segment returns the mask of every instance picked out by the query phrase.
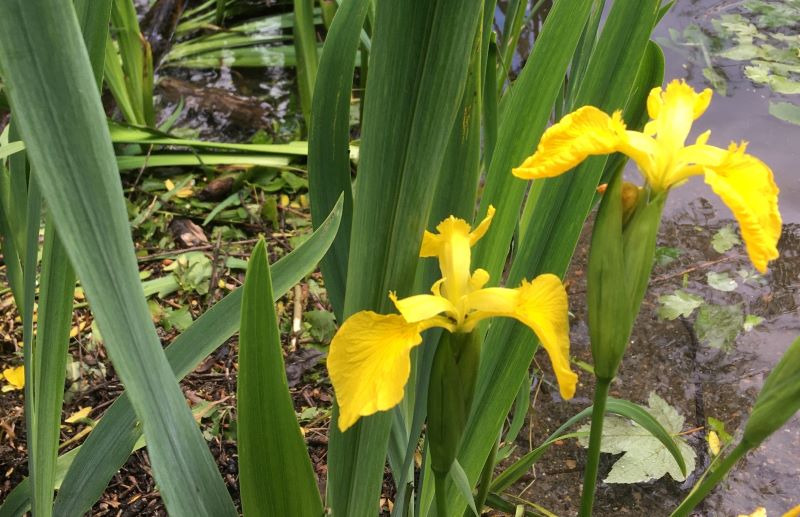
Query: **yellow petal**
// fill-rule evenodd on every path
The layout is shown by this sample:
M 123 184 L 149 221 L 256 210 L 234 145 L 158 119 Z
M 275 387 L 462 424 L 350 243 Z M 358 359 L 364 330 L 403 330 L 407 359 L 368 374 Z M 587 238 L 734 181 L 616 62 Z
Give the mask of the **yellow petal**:
M 721 448 L 721 443 L 718 434 L 714 431 L 710 431 L 707 438 L 709 449 L 713 456 L 717 456 L 720 452 Z
M 448 299 L 441 296 L 431 295 L 417 295 L 401 299 L 398 299 L 394 293 L 390 293 L 390 297 L 399 312 L 408 323 L 415 323 L 427 320 L 441 313 L 446 313 L 458 319 L 458 312 L 456 308 Z
M 467 298 L 469 307 L 476 311 L 469 316 L 469 325 L 474 327 L 478 320 L 493 316 L 502 316 L 515 318 L 528 326 L 536 333 L 549 356 L 557 379 L 562 397 L 568 400 L 574 396 L 578 376 L 570 370 L 569 350 L 568 302 L 566 292 L 559 278 L 554 275 L 546 274 L 538 277 L 532 282 L 524 281 L 518 289 L 496 288 L 488 288 L 473 292 Z
M 3 376 L 8 383 L 8 387 L 4 387 L 3 391 L 7 391 L 23 389 L 25 384 L 25 377 L 24 366 L 19 366 L 17 367 L 8 368 L 3 371 Z
M 708 88 L 699 93 L 682 80 L 673 80 L 667 86 L 665 90 L 658 88 L 651 90 L 647 103 L 648 113 L 653 120 L 646 129 L 645 133 L 656 133 L 659 141 L 663 142 L 670 149 L 677 150 L 683 146 L 691 128 L 693 121 L 702 115 L 709 105 L 713 92 Z
M 718 164 L 705 164 L 705 180 L 732 211 L 739 224 L 749 256 L 756 269 L 763 273 L 766 271 L 768 262 L 778 257 L 777 243 L 780 237 L 782 221 L 778 208 L 778 196 L 779 190 L 774 181 L 772 172 L 768 166 L 753 156 L 745 153 L 745 145 L 737 146 L 733 143 Z
M 767 517 L 767 512 L 765 508 L 763 507 L 757 507 L 752 513 L 747 515 L 743 514 L 739 514 L 738 517 Z
M 423 239 L 419 256 L 422 258 L 437 256 L 439 252 L 439 248 L 440 240 L 438 235 L 433 233 L 426 230 L 423 235 Z
M 422 341 L 418 324 L 409 324 L 401 315 L 382 315 L 369 311 L 361 311 L 348 318 L 340 328 L 331 343 L 327 365 L 340 410 L 338 424 L 341 431 L 345 431 L 361 417 L 392 408 L 400 402 L 404 395 L 404 387 L 410 374 L 410 351 Z
M 473 246 L 483 237 L 488 230 L 492 220 L 495 213 L 495 209 L 491 204 L 487 210 L 487 215 L 469 235 L 470 245 Z
M 786 512 L 782 517 L 799 517 L 800 515 L 800 505 L 799 505 L 795 507 Z
M 471 278 L 470 270 L 471 254 L 470 248 L 481 239 L 488 229 L 495 213 L 495 208 L 489 205 L 486 216 L 473 231 L 465 220 L 451 216 L 441 222 L 437 227 L 437 233 L 425 232 L 420 252 L 420 257 L 438 256 L 439 264 L 443 279 L 444 294 L 452 303 L 457 304 L 459 299 L 469 291 Z M 434 289 L 438 289 L 442 286 L 435 285 Z
M 515 176 L 526 179 L 545 178 L 559 175 L 575 167 L 590 155 L 608 154 L 615 151 L 625 135 L 625 126 L 619 111 L 610 116 L 593 106 L 585 106 L 565 116 L 545 132 L 535 153 L 524 161 L 519 167 L 511 170 Z
M 488 272 L 483 269 L 479 268 L 474 271 L 469 283 L 470 285 L 470 290 L 473 291 L 481 289 L 489 280 L 490 276 Z

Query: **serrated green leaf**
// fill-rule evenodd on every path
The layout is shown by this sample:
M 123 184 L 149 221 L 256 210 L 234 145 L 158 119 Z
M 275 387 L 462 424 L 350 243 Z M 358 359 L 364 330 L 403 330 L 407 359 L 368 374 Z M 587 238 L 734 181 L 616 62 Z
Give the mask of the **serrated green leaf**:
M 707 274 L 707 282 L 710 287 L 723 292 L 730 292 L 735 290 L 738 286 L 737 282 L 726 272 L 719 273 L 710 270 Z
M 737 245 L 741 244 L 741 241 L 732 225 L 726 225 L 717 231 L 712 238 L 711 242 L 713 249 L 719 253 L 725 253 Z
M 605 418 L 601 451 L 607 453 L 624 455 L 614 465 L 604 481 L 608 483 L 638 483 L 660 478 L 667 474 L 677 481 L 683 481 L 687 478 L 681 472 L 677 463 L 665 446 L 648 431 L 636 423 L 623 418 L 613 416 Z M 673 436 L 681 432 L 684 422 L 684 417 L 652 391 L 648 401 L 651 415 Z M 682 438 L 674 437 L 686 465 L 687 475 L 695 470 L 696 453 Z M 579 436 L 579 442 L 583 447 L 588 447 L 588 438 Z M 589 424 L 580 427 L 579 432 L 589 432 Z
M 730 349 L 744 324 L 744 317 L 741 303 L 738 304 L 721 306 L 717 305 L 705 304 L 700 307 L 695 324 L 695 329 L 699 340 L 706 345 L 716 348 Z
M 673 320 L 681 316 L 688 317 L 699 307 L 704 303 L 704 298 L 692 294 L 682 290 L 677 290 L 673 293 L 659 297 L 660 306 L 657 311 L 659 316 L 664 319 Z

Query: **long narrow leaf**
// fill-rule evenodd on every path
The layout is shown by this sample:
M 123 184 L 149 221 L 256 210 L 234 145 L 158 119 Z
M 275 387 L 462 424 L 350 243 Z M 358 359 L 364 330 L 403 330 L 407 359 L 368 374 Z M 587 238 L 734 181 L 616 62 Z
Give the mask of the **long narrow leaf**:
M 294 0 L 294 25 L 293 29 L 295 53 L 297 57 L 297 79 L 302 110 L 307 126 L 310 126 L 312 110 L 312 97 L 315 85 L 319 58 L 317 51 L 316 33 L 314 21 L 314 0 Z
M 317 226 L 338 197 L 344 194 L 344 212 L 340 231 L 329 252 L 320 265 L 333 309 L 338 318 L 342 321 L 352 218 L 352 198 L 350 157 L 343 151 L 349 143 L 349 125 L 350 103 L 355 63 L 355 55 L 359 42 L 359 34 L 369 7 L 369 0 L 346 0 L 338 9 L 325 42 L 320 60 L 312 105 L 312 115 L 309 133 L 308 166 L 312 221 Z
M 115 369 L 131 395 L 131 400 L 143 423 L 154 474 L 167 508 L 175 514 L 235 515 L 233 504 L 205 442 L 196 425 L 163 352 L 143 296 L 121 188 L 102 106 L 72 4 L 51 0 L 36 2 L 13 0 L 0 4 L 0 54 L 13 112 L 44 195 L 56 221 L 58 231 L 90 301 Z
M 265 241 L 261 239 L 254 249 L 250 259 L 243 289 L 239 346 L 239 373 L 237 383 L 237 428 L 240 490 L 243 512 L 250 515 L 282 515 L 302 517 L 319 517 L 323 512 L 315 476 L 297 420 L 288 387 L 273 299 L 271 280 L 267 259 Z
M 34 354 L 34 382 L 36 398 L 36 415 L 35 442 L 37 448 L 33 457 L 37 464 L 34 469 L 37 473 L 33 508 L 37 516 L 51 516 L 54 491 L 65 377 L 72 313 L 72 304 L 75 282 L 75 276 L 65 250 L 57 236 L 52 217 L 48 215 L 46 223 L 41 272 L 39 306 Z

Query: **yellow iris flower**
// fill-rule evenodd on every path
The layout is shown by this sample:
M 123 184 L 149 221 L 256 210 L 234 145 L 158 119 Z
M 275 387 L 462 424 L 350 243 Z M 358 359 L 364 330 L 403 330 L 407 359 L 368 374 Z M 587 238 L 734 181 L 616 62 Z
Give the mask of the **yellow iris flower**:
M 499 288 L 482 288 L 489 280 L 488 272 L 479 268 L 470 274 L 471 248 L 487 231 L 495 210 L 491 206 L 486 217 L 473 231 L 466 221 L 452 216 L 437 225 L 437 233 L 425 232 L 420 257 L 438 257 L 442 278 L 432 286 L 432 293 L 399 299 L 392 292 L 390 296 L 400 314 L 383 315 L 370 311 L 356 312 L 344 322 L 332 340 L 327 365 L 340 409 L 338 425 L 343 432 L 361 417 L 392 408 L 402 400 L 409 375 L 411 350 L 422 342 L 421 331 L 440 326 L 450 332 L 469 333 L 481 319 L 497 316 L 516 318 L 535 332 L 551 359 L 562 397 L 569 399 L 574 395 L 577 379 L 569 364 L 568 305 L 566 292 L 559 278 L 551 274 L 542 275 L 530 282 L 524 281 L 517 289 Z
M 674 80 L 664 89 L 656 87 L 648 94 L 647 109 L 651 120 L 641 132 L 627 130 L 619 111 L 610 116 L 594 107 L 585 106 L 567 115 L 545 132 L 535 153 L 513 171 L 513 175 L 526 179 L 546 178 L 559 175 L 573 168 L 589 156 L 621 152 L 634 160 L 653 193 L 662 193 L 683 182 L 691 176 L 703 174 L 706 182 L 731 210 L 738 221 L 751 261 L 760 272 L 765 272 L 769 261 L 778 257 L 777 244 L 781 231 L 781 219 L 778 209 L 778 190 L 769 167 L 757 158 L 745 153 L 746 143 L 731 143 L 727 150 L 706 144 L 711 131 L 703 132 L 692 145 L 684 145 L 693 122 L 702 115 L 710 103 L 712 92 L 708 89 L 698 93 L 683 81 Z

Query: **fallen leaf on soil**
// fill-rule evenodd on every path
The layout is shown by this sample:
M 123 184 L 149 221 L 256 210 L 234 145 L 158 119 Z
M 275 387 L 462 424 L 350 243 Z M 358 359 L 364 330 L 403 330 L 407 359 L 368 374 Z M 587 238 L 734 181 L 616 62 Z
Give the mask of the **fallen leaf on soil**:
M 601 445 L 601 452 L 624 455 L 613 466 L 604 482 L 609 483 L 638 483 L 660 478 L 667 474 L 677 481 L 685 481 L 677 463 L 665 446 L 647 430 L 630 420 L 615 416 L 605 417 Z M 675 436 L 682 431 L 684 417 L 652 391 L 648 401 L 650 414 L 672 435 L 685 461 L 687 474 L 694 472 L 696 453 L 682 438 Z M 588 438 L 579 438 L 579 442 L 583 447 L 588 447 Z M 590 426 L 586 424 L 578 430 L 589 433 Z
M 2 392 L 6 392 L 16 390 L 20 390 L 24 388 L 25 383 L 24 370 L 24 366 L 19 366 L 5 369 L 2 375 L 8 384 L 7 384 L 2 387 Z
M 174 219 L 170 224 L 170 229 L 176 242 L 185 247 L 193 247 L 210 244 L 203 230 L 196 224 L 190 220 L 186 219 Z
M 79 410 L 73 413 L 67 418 L 66 417 L 65 422 L 71 424 L 78 423 L 83 420 L 87 418 L 93 409 L 91 406 L 89 407 L 80 407 Z

